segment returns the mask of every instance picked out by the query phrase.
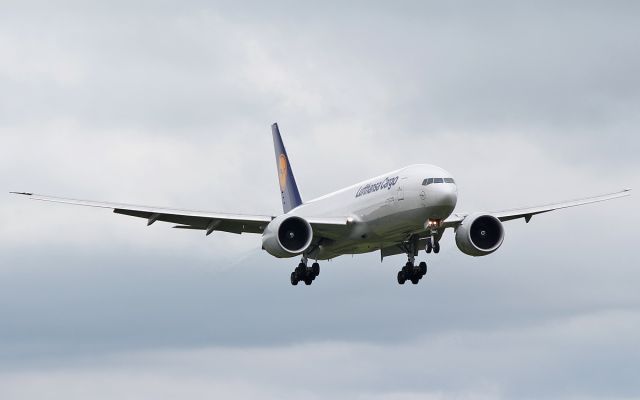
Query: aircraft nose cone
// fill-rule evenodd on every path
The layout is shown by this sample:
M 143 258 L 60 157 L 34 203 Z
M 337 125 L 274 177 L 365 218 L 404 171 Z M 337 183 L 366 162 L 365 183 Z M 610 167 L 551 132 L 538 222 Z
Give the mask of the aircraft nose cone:
M 437 190 L 434 194 L 434 202 L 441 206 L 451 207 L 455 207 L 457 200 L 457 187 L 453 184 L 444 184 L 437 188 Z
M 449 183 L 444 183 L 440 184 L 433 184 L 428 190 L 424 205 L 429 209 L 429 218 L 434 219 L 443 219 L 448 217 L 454 210 L 457 202 L 457 188 L 455 184 Z

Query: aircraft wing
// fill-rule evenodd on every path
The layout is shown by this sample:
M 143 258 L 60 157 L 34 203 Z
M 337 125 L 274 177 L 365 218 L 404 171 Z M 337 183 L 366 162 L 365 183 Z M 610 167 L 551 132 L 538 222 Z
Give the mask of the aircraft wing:
M 527 224 L 533 215 L 544 213 L 560 209 L 572 207 L 604 201 L 622 197 L 630 195 L 631 189 L 626 189 L 621 191 L 602 195 L 567 201 L 537 206 L 498 211 L 488 212 L 487 214 L 495 216 L 502 222 L 520 218 L 524 218 Z M 442 223 L 443 228 L 455 227 L 461 223 L 464 218 L 469 214 L 465 213 L 454 213 Z
M 112 209 L 114 213 L 147 219 L 147 226 L 157 221 L 161 221 L 176 224 L 175 228 L 205 230 L 209 234 L 214 231 L 225 231 L 239 234 L 244 232 L 261 233 L 269 222 L 273 219 L 273 216 L 261 215 L 228 214 L 203 211 L 198 211 L 126 204 L 74 199 L 20 192 L 11 192 L 15 194 L 28 196 L 29 199 L 43 201 L 102 208 Z
M 114 213 L 147 219 L 147 226 L 157 221 L 167 222 L 175 224 L 174 228 L 182 229 L 203 230 L 208 235 L 215 231 L 220 231 L 234 233 L 262 233 L 272 219 L 274 219 L 276 215 L 264 215 L 230 214 L 205 211 L 197 211 L 138 205 L 74 199 L 23 192 L 12 192 L 10 193 L 26 196 L 30 199 L 83 206 L 111 209 Z M 332 237 L 335 232 L 340 232 L 348 223 L 348 217 L 312 218 L 306 218 L 312 226 L 315 234 L 321 237 Z
M 177 209 L 172 209 L 160 207 L 103 202 L 48 196 L 25 192 L 10 192 L 14 194 L 27 196 L 30 200 L 35 200 L 93 207 L 111 209 L 115 213 L 146 219 L 149 226 L 157 221 L 167 222 L 175 224 L 174 228 L 182 229 L 203 230 L 208 235 L 215 231 L 222 231 L 239 234 L 244 232 L 251 233 L 262 233 L 268 224 L 276 216 L 270 215 L 259 215 L 233 214 Z M 330 232 L 348 224 L 347 218 L 338 217 L 336 218 L 307 218 L 316 233 Z

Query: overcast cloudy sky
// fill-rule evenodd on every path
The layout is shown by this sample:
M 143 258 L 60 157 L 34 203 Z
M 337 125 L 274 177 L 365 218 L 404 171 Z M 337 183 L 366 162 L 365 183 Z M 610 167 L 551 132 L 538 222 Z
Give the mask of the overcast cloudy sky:
M 541 399 L 640 398 L 640 262 L 636 247 L 640 219 L 637 196 L 535 217 L 530 224 L 508 222 L 504 246 L 492 256 L 476 259 L 459 254 L 448 232 L 440 254 L 427 257 L 431 271 L 418 286 L 397 286 L 395 275 L 404 258 L 392 257 L 380 263 L 378 254 L 339 258 L 322 266 L 322 274 L 311 287 L 292 287 L 287 280 L 296 260 L 275 260 L 259 250 L 260 236 L 183 232 L 98 210 L 32 202 L 7 194 L 10 189 L 101 200 L 234 212 L 277 213 L 280 207 L 269 124 L 278 120 L 303 197 L 308 199 L 409 163 L 434 163 L 452 172 L 459 184 L 459 211 L 510 208 L 640 187 L 640 3 L 635 1 L 497 2 L 371 2 L 59 1 L 4 1 L 0 3 L 0 190 L 0 298 L 0 397 L 4 399 L 136 399 L 140 398 L 337 399 Z

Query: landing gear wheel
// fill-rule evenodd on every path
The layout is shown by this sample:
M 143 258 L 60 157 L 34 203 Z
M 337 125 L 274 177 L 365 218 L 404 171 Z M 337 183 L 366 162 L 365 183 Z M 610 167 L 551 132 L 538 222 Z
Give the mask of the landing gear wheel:
M 307 257 L 304 255 L 301 261 L 291 274 L 290 280 L 292 285 L 296 285 L 300 282 L 303 282 L 307 285 L 311 285 L 312 283 L 319 274 L 320 270 L 319 264 L 315 261 L 310 268 L 307 265 Z
M 426 262 L 420 262 L 419 265 L 419 271 L 422 276 L 426 275 L 427 271 L 427 266 Z
M 318 263 L 317 262 L 312 264 L 311 271 L 314 277 L 316 277 L 319 275 L 320 271 L 320 267 Z
M 402 285 L 405 283 L 406 279 L 406 278 L 405 274 L 403 270 L 402 270 L 398 272 L 397 276 L 397 280 L 400 285 Z
M 433 249 L 432 241 L 431 238 L 427 238 L 426 246 L 425 249 L 426 253 L 431 253 Z
M 434 253 L 439 253 L 440 249 L 440 245 L 438 241 L 436 241 L 433 246 L 433 249 Z
M 420 279 L 420 277 L 412 277 L 411 280 L 411 282 L 415 285 L 419 283 Z

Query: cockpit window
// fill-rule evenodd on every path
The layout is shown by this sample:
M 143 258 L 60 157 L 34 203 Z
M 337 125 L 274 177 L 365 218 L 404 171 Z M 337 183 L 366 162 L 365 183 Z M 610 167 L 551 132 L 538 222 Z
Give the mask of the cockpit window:
M 433 183 L 433 178 L 428 178 L 423 180 L 422 185 L 428 185 L 432 183 Z
M 422 185 L 424 186 L 436 183 L 455 183 L 454 179 L 452 178 L 427 178 L 423 180 Z

